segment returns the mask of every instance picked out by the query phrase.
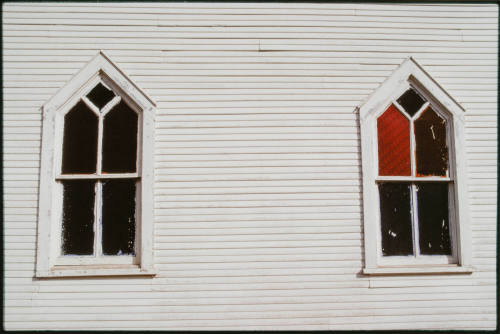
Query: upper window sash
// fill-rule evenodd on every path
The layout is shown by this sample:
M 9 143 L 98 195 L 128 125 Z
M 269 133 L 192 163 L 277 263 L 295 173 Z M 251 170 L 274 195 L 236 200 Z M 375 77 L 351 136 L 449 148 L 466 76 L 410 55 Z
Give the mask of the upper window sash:
M 105 76 L 101 75 L 97 75 L 88 82 L 86 87 L 79 92 L 80 95 L 75 95 L 64 107 L 58 115 L 55 126 L 58 145 L 56 156 L 56 165 L 61 166 L 55 170 L 59 172 L 55 176 L 56 179 L 61 179 L 68 175 L 96 175 L 106 177 L 110 175 L 121 174 L 125 177 L 129 175 L 136 174 L 134 177 L 140 176 L 142 166 L 140 158 L 142 155 L 142 130 L 143 114 L 138 105 L 127 96 L 121 92 L 118 86 Z M 63 173 L 62 167 L 63 163 L 64 133 L 66 116 L 80 101 L 84 102 L 87 107 L 96 115 L 98 123 L 97 138 L 97 161 L 95 173 Z M 135 168 L 135 173 L 111 172 L 109 173 L 103 172 L 103 155 L 104 123 L 107 117 L 121 102 L 127 104 L 125 105 L 137 115 L 137 126 Z M 86 96 L 102 81 L 116 96 L 105 104 L 102 109 L 98 109 Z
M 439 178 L 443 180 L 454 180 L 454 175 L 452 165 L 455 162 L 451 153 L 453 142 L 451 134 L 452 129 L 450 116 L 445 112 L 443 112 L 440 106 L 431 102 L 432 98 L 415 88 L 411 83 L 407 82 L 399 89 L 406 92 L 411 89 L 424 97 L 425 101 L 411 117 L 402 106 L 397 102 L 398 94 L 393 99 L 389 100 L 386 107 L 381 109 L 375 116 L 375 134 L 374 139 L 376 148 L 375 161 L 377 168 L 377 180 L 388 180 L 392 179 L 411 180 L 419 181 L 424 180 L 436 180 Z M 408 121 L 409 149 L 410 171 L 411 177 L 404 175 L 380 175 L 380 152 L 381 146 L 379 146 L 380 134 L 377 126 L 386 112 L 390 112 L 391 106 L 394 106 L 401 116 L 403 116 Z M 444 120 L 445 132 L 445 143 L 447 150 L 447 169 L 445 175 L 418 175 L 417 170 L 419 163 L 416 158 L 417 154 L 417 139 L 415 127 L 415 122 L 419 121 L 425 112 L 434 112 L 436 115 Z

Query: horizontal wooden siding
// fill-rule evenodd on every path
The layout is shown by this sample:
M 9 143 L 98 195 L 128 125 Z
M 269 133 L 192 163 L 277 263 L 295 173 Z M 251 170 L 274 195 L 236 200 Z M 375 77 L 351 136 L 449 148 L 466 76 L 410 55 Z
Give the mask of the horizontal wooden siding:
M 496 328 L 497 110 L 498 6 L 485 4 L 419 4 L 203 3 L 3 3 L 3 12 L 4 174 L 5 328 L 12 329 L 430 329 L 492 329 Z M 159 274 L 154 278 L 109 278 L 34 280 L 41 125 L 40 107 L 101 49 L 157 102 L 155 160 L 155 182 L 154 261 Z M 466 110 L 467 159 L 474 273 L 470 275 L 366 277 L 360 274 L 363 264 L 363 242 L 359 119 L 355 108 L 408 56 L 413 56 Z

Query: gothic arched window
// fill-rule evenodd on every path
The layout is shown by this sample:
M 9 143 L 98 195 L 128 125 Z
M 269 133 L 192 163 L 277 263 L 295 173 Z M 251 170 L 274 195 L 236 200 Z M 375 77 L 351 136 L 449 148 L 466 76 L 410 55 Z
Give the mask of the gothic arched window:
M 470 272 L 470 237 L 468 229 L 465 183 L 465 156 L 463 130 L 463 109 L 411 58 L 402 64 L 360 108 L 362 147 L 364 219 L 365 235 L 365 274 L 378 274 L 432 272 Z
M 154 103 L 140 90 L 101 52 L 43 107 L 42 164 L 41 168 L 37 276 L 105 275 L 152 274 L 152 196 L 153 174 L 152 152 L 153 140 L 153 115 Z

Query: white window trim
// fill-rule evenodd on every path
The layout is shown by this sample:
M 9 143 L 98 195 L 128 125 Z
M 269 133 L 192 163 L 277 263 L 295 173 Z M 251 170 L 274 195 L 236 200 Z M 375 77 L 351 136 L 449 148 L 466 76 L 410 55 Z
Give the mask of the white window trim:
M 363 186 L 364 241 L 365 261 L 363 273 L 369 275 L 468 273 L 472 272 L 471 261 L 471 237 L 466 182 L 467 178 L 465 150 L 464 109 L 411 57 L 404 61 L 384 83 L 359 107 L 361 139 Z M 380 222 L 380 211 L 378 203 L 378 189 L 375 181 L 391 177 L 378 177 L 377 118 L 390 104 L 407 90 L 411 84 L 430 101 L 440 115 L 446 117 L 448 129 L 448 143 L 450 158 L 450 178 L 454 183 L 453 201 L 450 202 L 450 227 L 452 233 L 454 252 L 453 259 L 455 263 L 449 264 L 449 260 L 440 255 L 433 259 L 429 256 L 410 260 L 405 257 L 383 258 L 381 253 Z M 418 179 L 432 180 L 432 177 Z
M 156 103 L 145 93 L 108 58 L 101 50 L 100 52 L 42 107 L 42 139 L 37 244 L 36 277 L 93 276 L 136 275 L 154 275 L 153 254 L 153 224 L 154 216 L 153 209 L 154 163 L 154 119 Z M 100 79 L 109 86 L 134 109 L 139 112 L 138 173 L 141 179 L 138 195 L 141 200 L 137 208 L 138 221 L 136 228 L 137 240 L 135 261 L 130 261 L 130 256 L 119 259 L 110 257 L 108 262 L 96 264 L 83 258 L 66 260 L 59 259 L 60 247 L 60 222 L 58 218 L 63 196 L 58 192 L 56 178 L 61 178 L 58 167 L 61 162 L 62 132 L 61 122 L 65 112 L 92 88 Z

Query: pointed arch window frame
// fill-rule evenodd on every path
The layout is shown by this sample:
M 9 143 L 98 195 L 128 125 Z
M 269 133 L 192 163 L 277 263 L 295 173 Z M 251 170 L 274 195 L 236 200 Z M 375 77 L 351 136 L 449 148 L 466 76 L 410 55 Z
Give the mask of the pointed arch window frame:
M 156 103 L 129 78 L 103 51 L 100 51 L 49 100 L 42 107 L 42 134 L 37 241 L 36 277 L 95 276 L 134 275 L 154 275 L 153 254 L 153 229 L 154 143 L 154 123 Z M 133 176 L 141 175 L 136 197 L 136 238 L 135 255 L 133 261 L 109 257 L 96 263 L 91 263 L 77 256 L 72 259 L 61 260 L 61 228 L 60 213 L 63 199 L 60 186 L 56 183 L 61 177 L 63 127 L 65 114 L 99 82 L 103 82 L 132 109 L 138 114 L 137 169 Z
M 358 109 L 360 122 L 363 198 L 364 254 L 364 264 L 363 273 L 367 275 L 471 273 L 473 269 L 471 265 L 471 236 L 468 201 L 467 196 L 467 185 L 465 127 L 464 109 L 418 64 L 414 58 L 409 57 L 383 82 L 379 88 L 364 101 Z M 452 232 L 453 263 L 444 263 L 440 261 L 432 261 L 430 257 L 410 261 L 402 257 L 395 257 L 391 259 L 382 256 L 379 193 L 377 181 L 396 179 L 401 177 L 379 176 L 378 161 L 378 149 L 377 120 L 394 101 L 411 87 L 426 98 L 438 114 L 446 120 L 449 155 L 449 174 L 454 185 L 453 196 L 449 209 L 450 225 Z M 442 177 L 408 177 L 408 181 L 414 179 L 420 181 L 431 181 Z M 410 151 L 412 162 L 415 146 L 413 142 L 410 146 Z

